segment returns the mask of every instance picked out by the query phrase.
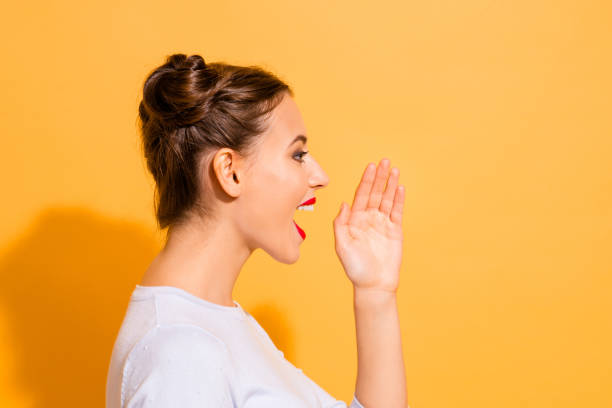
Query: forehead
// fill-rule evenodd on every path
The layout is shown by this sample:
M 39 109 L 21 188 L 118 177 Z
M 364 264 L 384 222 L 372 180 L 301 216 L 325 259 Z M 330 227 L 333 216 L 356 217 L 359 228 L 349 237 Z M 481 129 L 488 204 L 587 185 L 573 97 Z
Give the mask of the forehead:
M 268 122 L 268 128 L 266 134 L 267 143 L 277 144 L 281 148 L 285 148 L 289 147 L 289 143 L 299 134 L 306 135 L 306 129 L 301 114 L 297 105 L 293 98 L 289 95 L 285 95 L 282 100 L 271 113 Z

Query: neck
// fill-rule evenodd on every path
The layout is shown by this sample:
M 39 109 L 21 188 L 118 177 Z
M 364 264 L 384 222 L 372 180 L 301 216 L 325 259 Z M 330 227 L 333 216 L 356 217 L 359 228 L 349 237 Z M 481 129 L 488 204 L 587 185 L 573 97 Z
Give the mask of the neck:
M 196 221 L 169 228 L 166 244 L 147 269 L 140 284 L 144 286 L 174 286 L 187 291 L 207 301 L 227 306 L 235 306 L 232 300 L 233 288 L 243 265 L 253 251 L 248 246 L 231 223 L 227 222 L 210 222 L 205 224 L 200 221 Z

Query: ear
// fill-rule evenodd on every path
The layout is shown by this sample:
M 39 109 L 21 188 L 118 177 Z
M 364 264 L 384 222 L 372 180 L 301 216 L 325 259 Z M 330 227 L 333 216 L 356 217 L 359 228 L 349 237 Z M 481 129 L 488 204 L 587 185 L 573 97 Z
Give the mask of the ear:
M 239 154 L 234 150 L 227 148 L 221 148 L 214 154 L 212 161 L 212 167 L 215 175 L 221 187 L 226 193 L 232 197 L 236 197 L 239 196 L 241 190 L 242 166 L 243 161 Z

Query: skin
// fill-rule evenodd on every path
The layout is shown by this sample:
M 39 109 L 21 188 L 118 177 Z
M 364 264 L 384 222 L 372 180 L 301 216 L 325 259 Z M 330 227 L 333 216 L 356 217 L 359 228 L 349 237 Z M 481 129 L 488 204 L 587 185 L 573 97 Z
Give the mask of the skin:
M 407 408 L 407 398 L 405 370 L 397 301 L 403 241 L 402 220 L 405 191 L 403 186 L 398 185 L 399 169 L 390 167 L 389 159 L 382 159 L 378 166 L 369 163 L 357 188 L 351 209 L 342 202 L 341 210 L 334 220 L 335 248 L 347 275 L 353 284 L 353 293 L 358 363 L 355 395 L 362 405 L 369 408 Z
M 261 248 L 278 261 L 290 264 L 297 261 L 302 240 L 292 221 L 298 205 L 315 195 L 315 191 L 329 184 L 328 177 L 310 153 L 301 158 L 295 154 L 307 149 L 303 141 L 289 145 L 298 134 L 306 135 L 305 126 L 298 108 L 293 99 L 288 94 L 272 113 L 267 131 L 263 134 L 254 155 L 244 158 L 230 149 L 219 149 L 212 159 L 214 195 L 216 199 L 215 217 L 206 221 L 194 216 L 187 223 L 169 229 L 167 243 L 146 271 L 140 284 L 144 286 L 165 285 L 179 287 L 208 301 L 233 308 L 232 291 L 242 266 L 256 248 Z M 348 277 L 353 284 L 358 363 L 355 395 L 364 406 L 370 408 L 406 408 L 406 382 L 396 295 L 399 284 L 403 240 L 402 219 L 405 191 L 398 183 L 399 169 L 390 167 L 389 159 L 382 159 L 379 164 L 369 163 L 363 173 L 351 207 L 343 203 L 333 223 L 336 252 Z
M 214 219 L 203 220 L 193 215 L 188 222 L 178 227 L 169 227 L 167 243 L 145 272 L 140 284 L 144 286 L 168 285 L 181 288 L 208 301 L 227 306 L 235 306 L 232 300 L 233 288 L 243 265 L 254 250 L 260 248 L 282 263 L 291 264 L 297 261 L 302 240 L 293 223 L 297 205 L 316 195 L 315 191 L 326 186 L 329 182 L 328 176 L 310 153 L 300 157 L 297 153 L 308 150 L 306 144 L 302 141 L 291 143 L 297 135 L 306 135 L 306 129 L 300 112 L 293 98 L 286 94 L 282 101 L 272 112 L 268 120 L 268 126 L 257 145 L 254 155 L 245 158 L 231 149 L 223 148 L 218 150 L 212 159 L 212 184 L 216 201 Z

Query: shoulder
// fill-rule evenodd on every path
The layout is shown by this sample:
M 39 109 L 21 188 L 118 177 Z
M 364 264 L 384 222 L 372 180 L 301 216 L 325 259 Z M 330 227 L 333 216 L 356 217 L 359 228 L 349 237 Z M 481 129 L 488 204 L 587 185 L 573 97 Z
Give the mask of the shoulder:
M 222 363 L 228 352 L 227 347 L 223 341 L 208 331 L 198 326 L 187 324 L 168 324 L 166 325 L 158 325 L 149 330 L 135 345 L 128 355 L 126 363 L 133 363 L 137 360 L 141 362 L 172 363 L 176 364 L 184 360 L 190 361 L 195 360 L 205 360 L 209 362 Z
M 211 398 L 209 402 L 227 399 L 229 394 L 230 364 L 228 349 L 222 341 L 211 333 L 197 326 L 186 324 L 157 325 L 147 332 L 128 354 L 123 370 L 122 381 L 122 399 L 128 405 L 144 398 L 154 398 L 158 401 L 166 399 L 176 404 L 180 401 L 203 401 L 202 397 Z

